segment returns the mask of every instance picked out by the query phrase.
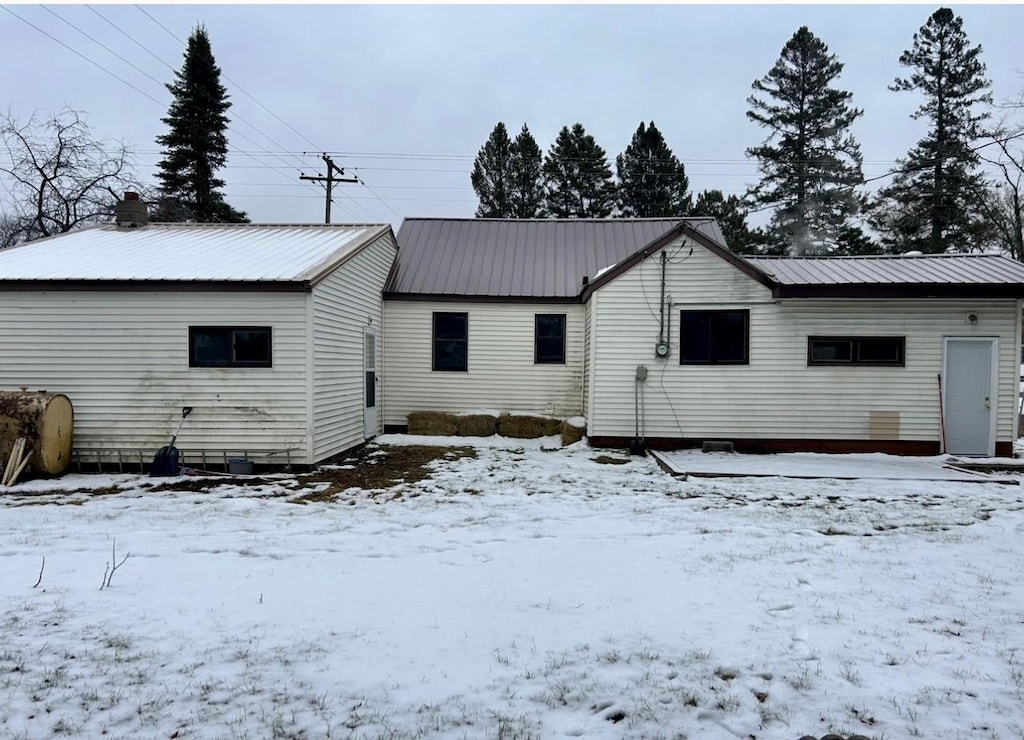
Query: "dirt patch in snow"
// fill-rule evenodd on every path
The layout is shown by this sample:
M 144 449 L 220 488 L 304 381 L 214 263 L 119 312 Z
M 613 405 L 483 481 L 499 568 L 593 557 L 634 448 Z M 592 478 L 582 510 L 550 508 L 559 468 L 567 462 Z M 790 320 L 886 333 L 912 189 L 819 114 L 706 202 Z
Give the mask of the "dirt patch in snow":
M 326 465 L 314 472 L 300 477 L 303 486 L 327 485 L 316 491 L 297 497 L 294 502 L 327 501 L 335 500 L 338 494 L 348 489 L 357 488 L 367 491 L 388 489 L 400 484 L 412 483 L 430 477 L 435 469 L 434 463 L 440 461 L 452 461 L 466 457 L 476 457 L 476 450 L 470 447 L 410 446 L 381 447 L 368 445 L 334 465 Z
M 217 486 L 226 485 L 249 487 L 279 484 L 280 480 L 271 479 L 253 476 L 230 476 L 203 475 L 203 476 L 188 477 L 150 486 L 147 490 L 153 492 L 177 491 L 206 492 Z

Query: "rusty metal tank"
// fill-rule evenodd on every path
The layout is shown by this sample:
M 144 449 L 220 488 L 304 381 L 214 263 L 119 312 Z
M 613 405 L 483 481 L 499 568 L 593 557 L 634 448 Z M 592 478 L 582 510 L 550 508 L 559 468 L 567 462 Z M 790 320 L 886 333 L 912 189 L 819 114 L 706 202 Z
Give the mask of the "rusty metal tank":
M 0 391 L 0 464 L 6 464 L 17 438 L 26 438 L 26 448 L 32 452 L 27 469 L 47 475 L 60 475 L 66 470 L 71 460 L 73 441 L 73 407 L 69 398 L 63 394 L 23 390 L 19 391 Z

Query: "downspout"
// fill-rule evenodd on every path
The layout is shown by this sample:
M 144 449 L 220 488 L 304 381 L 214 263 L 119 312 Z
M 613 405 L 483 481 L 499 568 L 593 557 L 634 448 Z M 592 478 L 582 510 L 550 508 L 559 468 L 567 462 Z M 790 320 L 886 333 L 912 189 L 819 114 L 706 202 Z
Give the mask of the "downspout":
M 661 253 L 660 296 L 660 319 L 658 341 L 659 346 L 665 343 L 665 300 L 666 278 L 667 254 L 664 250 Z

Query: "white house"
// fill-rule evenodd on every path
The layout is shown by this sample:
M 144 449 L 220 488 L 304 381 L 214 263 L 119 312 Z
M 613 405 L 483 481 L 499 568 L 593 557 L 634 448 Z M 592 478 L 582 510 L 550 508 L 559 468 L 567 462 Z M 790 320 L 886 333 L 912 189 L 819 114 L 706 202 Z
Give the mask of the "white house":
M 707 219 L 621 219 L 600 221 L 408 219 L 398 233 L 399 256 L 384 291 L 385 358 L 385 427 L 400 428 L 411 410 L 466 411 L 484 408 L 566 416 L 584 414 L 592 444 L 624 446 L 637 437 L 654 447 L 686 446 L 719 439 L 749 450 L 884 451 L 913 454 L 1010 454 L 1015 432 L 1024 265 L 995 255 L 822 258 L 743 258 L 727 250 L 715 223 Z
M 176 443 L 189 463 L 213 462 L 244 454 L 257 462 L 313 464 L 361 443 L 379 431 L 382 394 L 376 374 L 381 362 L 382 289 L 397 249 L 390 225 L 148 224 L 134 227 L 107 225 L 89 228 L 0 251 L 0 390 L 41 389 L 67 394 L 75 408 L 75 449 L 83 460 L 145 462 L 168 441 L 186 407 L 192 407 Z
M 1015 431 L 1024 264 L 993 255 L 830 258 L 745 258 L 729 252 L 713 219 L 518 220 L 407 219 L 396 238 L 388 225 L 300 225 L 155 224 L 93 227 L 0 252 L 0 390 L 43 389 L 68 395 L 75 407 L 75 451 L 87 461 L 144 463 L 169 439 L 185 407 L 192 408 L 177 441 L 189 464 L 244 455 L 258 462 L 313 464 L 360 444 L 382 429 L 402 429 L 410 411 L 507 411 L 588 418 L 588 436 L 596 446 L 625 446 L 639 438 L 652 447 L 692 446 L 711 440 L 731 441 L 739 450 L 810 450 L 1009 455 Z

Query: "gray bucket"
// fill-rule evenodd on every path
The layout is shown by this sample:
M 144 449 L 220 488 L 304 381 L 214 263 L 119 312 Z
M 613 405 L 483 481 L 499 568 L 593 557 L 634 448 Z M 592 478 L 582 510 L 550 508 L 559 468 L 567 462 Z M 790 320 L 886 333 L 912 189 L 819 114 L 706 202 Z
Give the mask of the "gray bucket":
M 254 468 L 253 462 L 249 460 L 240 458 L 228 458 L 228 471 L 230 474 L 241 475 L 252 475 Z

